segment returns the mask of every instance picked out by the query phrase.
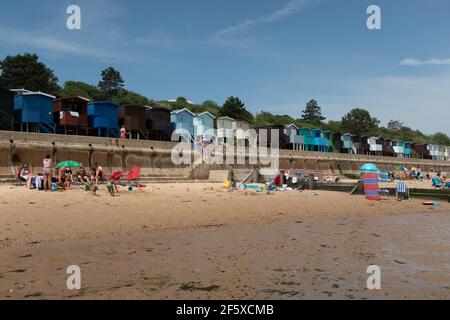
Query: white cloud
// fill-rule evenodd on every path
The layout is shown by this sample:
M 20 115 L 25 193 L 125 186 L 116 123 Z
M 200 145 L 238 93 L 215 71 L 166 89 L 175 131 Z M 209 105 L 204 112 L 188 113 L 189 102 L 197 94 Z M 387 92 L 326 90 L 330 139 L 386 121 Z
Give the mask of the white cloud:
M 31 48 L 35 49 L 44 50 L 54 53 L 57 53 L 79 55 L 109 60 L 113 60 L 117 57 L 110 52 L 84 43 L 78 43 L 65 40 L 60 37 L 45 35 L 38 32 L 27 32 L 15 30 L 0 28 L 0 41 L 5 44 L 12 45 L 17 45 L 27 49 Z
M 409 59 L 405 59 L 400 62 L 400 65 L 409 66 L 413 66 L 432 65 L 450 65 L 450 58 L 448 59 L 436 59 L 422 60 L 407 58 Z
M 214 37 L 217 40 L 223 39 L 223 38 L 243 32 L 252 27 L 266 23 L 275 22 L 281 20 L 297 13 L 307 5 L 311 3 L 311 0 L 291 0 L 283 7 L 269 14 L 255 18 L 242 21 L 234 25 L 225 28 L 217 32 Z

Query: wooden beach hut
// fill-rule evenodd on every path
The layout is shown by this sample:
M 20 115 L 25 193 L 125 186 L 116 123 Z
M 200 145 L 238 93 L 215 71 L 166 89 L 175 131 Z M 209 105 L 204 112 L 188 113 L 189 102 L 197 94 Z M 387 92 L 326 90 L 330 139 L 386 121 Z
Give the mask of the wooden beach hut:
M 150 129 L 147 125 L 146 118 L 146 107 L 137 105 L 123 105 L 118 108 L 119 118 L 119 125 L 120 129 L 123 125 L 126 130 L 128 138 L 140 140 L 141 139 L 148 139 L 148 133 Z
M 232 128 L 235 132 L 236 140 L 236 145 L 242 147 L 251 146 L 249 145 L 254 146 L 256 145 L 256 141 L 254 141 L 254 137 L 251 137 L 249 133 L 250 127 L 250 123 L 247 121 L 235 120 L 234 122 L 233 120 Z
M 395 157 L 394 145 L 393 141 L 389 139 L 379 138 L 376 142 L 383 146 L 382 147 L 383 152 L 382 153 L 383 156 L 391 157 Z M 403 151 L 403 150 L 404 149 L 400 150 Z
M 299 130 L 299 134 L 303 139 L 303 150 L 306 151 L 314 151 L 314 145 L 315 147 L 314 138 L 312 135 L 311 129 L 307 128 L 300 128 Z
M 235 134 L 233 130 L 233 125 L 234 119 L 226 116 L 224 116 L 216 119 L 216 123 L 215 124 L 217 131 L 217 141 L 216 141 L 218 145 L 231 144 L 235 143 L 234 142 Z
M 366 136 L 353 136 L 352 140 L 357 154 L 361 154 L 366 155 L 364 154 L 369 154 L 370 152 L 369 138 Z
M 57 97 L 41 92 L 34 92 L 23 89 L 11 90 L 17 93 L 14 99 L 14 120 L 16 129 L 20 131 L 39 133 L 55 133 L 55 126 L 53 120 L 53 100 Z
M 177 141 L 190 142 L 194 142 L 194 120 L 195 114 L 185 107 L 184 109 L 173 111 L 171 114 L 171 127 L 172 131 L 176 135 L 172 136 L 172 140 Z
M 82 97 L 64 97 L 53 101 L 53 122 L 55 123 L 58 133 L 71 134 L 88 133 L 88 127 L 89 123 L 88 121 L 87 106 L 90 100 Z
M 290 144 L 290 137 L 286 133 L 285 126 L 281 125 L 273 125 L 269 126 L 265 126 L 255 127 L 257 134 L 258 146 L 270 148 L 273 146 L 272 142 L 279 145 L 279 149 L 288 149 Z M 274 137 L 278 134 L 278 141 L 272 141 L 272 134 Z
M 304 140 L 303 136 L 299 134 L 299 129 L 295 124 L 291 124 L 286 126 L 285 130 L 285 134 L 289 137 L 289 149 L 296 150 L 303 150 L 304 146 Z
M 383 145 L 384 141 L 382 138 L 378 137 L 369 137 L 367 140 L 367 142 L 369 146 L 369 150 L 371 155 L 375 155 L 382 156 L 383 154 Z
M 321 152 L 328 152 L 329 147 L 329 143 L 327 139 L 324 135 L 321 129 L 317 128 L 311 130 L 312 137 L 314 138 L 314 151 Z
M 101 102 L 92 102 L 88 104 L 88 115 L 90 127 L 94 129 L 95 136 L 103 137 L 112 137 L 119 138 L 119 131 L 118 110 L 119 106 L 111 102 L 107 101 Z
M 432 159 L 430 152 L 430 148 L 429 148 L 428 144 L 420 144 L 414 143 L 412 146 L 412 147 L 414 151 L 417 155 L 418 156 L 423 159 Z
M 212 142 L 215 138 L 214 125 L 215 127 L 215 116 L 208 112 L 205 112 L 198 114 L 194 117 L 193 121 L 194 129 L 194 137 L 195 141 L 199 143 L 204 142 Z
M 171 141 L 171 129 L 170 110 L 165 108 L 157 107 L 146 107 L 146 127 L 150 129 L 149 133 L 148 138 L 152 140 L 165 141 Z

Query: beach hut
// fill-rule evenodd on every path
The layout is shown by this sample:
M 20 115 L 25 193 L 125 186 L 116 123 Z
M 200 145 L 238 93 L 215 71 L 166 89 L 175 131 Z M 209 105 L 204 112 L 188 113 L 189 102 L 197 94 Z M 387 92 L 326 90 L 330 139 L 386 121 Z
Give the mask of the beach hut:
M 167 141 L 171 141 L 171 114 L 169 109 L 158 107 L 146 107 L 146 127 L 150 129 L 149 133 L 148 138 L 152 140 Z
M 175 141 L 194 142 L 194 120 L 195 114 L 185 107 L 184 109 L 173 111 L 171 114 L 171 128 L 175 135 L 171 138 Z
M 334 148 L 336 152 L 343 153 L 357 153 L 356 147 L 354 146 L 353 141 L 353 137 L 351 134 L 347 133 L 343 133 L 343 134 L 339 133 L 335 133 L 334 136 Z
M 299 134 L 299 129 L 295 124 L 291 124 L 285 127 L 285 133 L 289 138 L 289 148 L 295 150 L 303 150 L 304 146 L 304 140 L 303 136 Z
M 262 147 L 272 148 L 276 148 L 277 143 L 279 149 L 288 149 L 290 144 L 290 139 L 285 130 L 286 129 L 284 125 L 271 125 L 269 126 L 262 126 L 254 128 L 256 130 L 257 134 L 258 145 Z M 272 141 L 272 137 L 278 136 L 278 141 Z
M 233 122 L 232 127 L 235 132 L 236 138 L 236 145 L 242 147 L 249 145 L 255 146 L 256 145 L 256 141 L 254 141 L 254 137 L 249 136 L 250 123 L 247 121 L 242 121 L 236 120 L 234 121 Z M 248 145 L 247 143 L 248 140 Z
M 394 145 L 393 141 L 389 139 L 379 138 L 377 141 L 378 144 L 382 145 L 382 149 L 383 151 L 382 155 L 384 156 L 391 157 L 395 157 Z
M 429 144 L 418 144 L 414 143 L 412 146 L 412 148 L 414 151 L 420 158 L 425 159 L 432 159 L 429 146 L 427 145 Z
M 16 128 L 21 131 L 40 133 L 55 133 L 55 126 L 53 120 L 53 100 L 57 97 L 41 92 L 34 92 L 23 89 L 11 90 L 17 93 L 14 99 L 14 120 L 16 124 Z
M 90 127 L 95 130 L 96 135 L 106 137 L 119 137 L 119 131 L 118 110 L 119 106 L 111 102 L 105 101 L 103 102 L 92 102 L 88 104 L 88 115 Z
M 220 145 L 229 144 L 233 144 L 235 134 L 233 130 L 233 122 L 235 122 L 235 120 L 229 117 L 225 116 L 216 119 L 217 139 L 217 144 Z
M 0 88 L 0 130 L 5 130 L 10 131 L 14 129 L 14 93 L 8 90 Z
M 327 140 L 327 144 L 326 151 L 329 152 L 333 152 L 335 151 L 334 146 L 334 137 L 335 133 L 333 131 L 329 130 L 322 132 L 322 137 Z
M 411 158 L 412 156 L 412 143 L 408 141 L 405 141 L 404 144 L 404 157 L 407 158 Z
M 59 133 L 72 134 L 87 133 L 88 127 L 88 122 L 87 105 L 90 100 L 82 97 L 64 97 L 53 101 L 53 121 L 56 126 Z
M 205 112 L 198 114 L 194 117 L 193 121 L 194 129 L 194 138 L 196 142 L 212 142 L 215 138 L 214 126 L 215 122 L 215 116 L 208 112 Z
M 438 145 L 431 144 L 430 146 L 429 144 L 430 155 L 432 159 L 432 160 L 441 161 L 445 160 L 445 147 Z
M 314 151 L 314 138 L 312 135 L 311 129 L 307 128 L 300 128 L 299 130 L 299 134 L 302 138 L 303 136 L 303 150 L 306 151 Z
M 450 160 L 450 147 L 446 147 L 445 153 L 444 157 L 445 155 L 445 160 Z
M 368 141 L 369 138 L 366 136 L 353 136 L 352 139 L 353 145 L 357 154 L 364 154 L 362 155 L 369 154 L 370 152 L 370 147 Z
M 314 138 L 314 151 L 321 152 L 327 152 L 329 147 L 329 143 L 327 139 L 325 138 L 321 129 L 316 128 L 311 130 L 312 137 Z
M 405 154 L 406 144 L 404 141 L 399 140 L 395 140 L 391 143 L 393 143 L 393 147 L 394 151 L 396 157 L 403 158 L 405 158 Z
M 382 156 L 383 154 L 383 142 L 382 138 L 376 137 L 371 137 L 367 139 L 367 144 L 368 142 L 370 154 Z
M 148 139 L 148 133 L 150 129 L 147 125 L 146 118 L 146 107 L 137 105 L 123 105 L 118 108 L 119 118 L 119 127 L 124 127 L 127 133 L 129 138 L 134 139 Z

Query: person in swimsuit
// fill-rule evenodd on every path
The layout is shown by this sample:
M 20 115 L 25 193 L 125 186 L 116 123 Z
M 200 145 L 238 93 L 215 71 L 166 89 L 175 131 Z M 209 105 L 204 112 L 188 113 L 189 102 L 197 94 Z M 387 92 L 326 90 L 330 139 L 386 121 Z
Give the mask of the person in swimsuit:
M 126 130 L 124 126 L 122 126 L 120 130 L 120 138 L 122 139 L 126 139 Z
M 91 170 L 91 179 L 94 180 L 95 180 L 96 184 L 100 184 L 98 183 L 101 182 L 103 177 L 103 170 L 101 166 L 100 167 L 98 163 L 95 163 Z
M 50 155 L 46 155 L 46 156 L 43 161 L 43 167 L 44 173 L 43 171 L 44 179 L 44 190 L 47 191 L 51 189 L 51 183 L 53 175 L 53 162 Z

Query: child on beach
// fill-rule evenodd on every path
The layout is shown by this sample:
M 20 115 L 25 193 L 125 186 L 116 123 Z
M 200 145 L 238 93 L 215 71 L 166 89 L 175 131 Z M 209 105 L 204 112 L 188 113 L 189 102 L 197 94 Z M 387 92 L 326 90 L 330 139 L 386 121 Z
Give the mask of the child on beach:
M 106 186 L 109 194 L 113 197 L 115 196 L 115 192 L 118 192 L 118 188 L 113 177 L 110 177 L 107 182 Z

